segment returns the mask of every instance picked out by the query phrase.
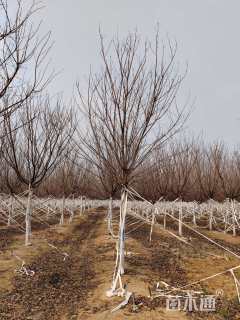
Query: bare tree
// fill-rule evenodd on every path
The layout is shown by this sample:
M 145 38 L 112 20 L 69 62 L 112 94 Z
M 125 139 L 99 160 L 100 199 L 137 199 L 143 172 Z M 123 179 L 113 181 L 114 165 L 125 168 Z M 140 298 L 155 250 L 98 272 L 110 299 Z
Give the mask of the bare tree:
M 149 41 L 142 42 L 137 33 L 130 34 L 122 41 L 118 38 L 114 38 L 107 46 L 100 33 L 101 55 L 103 64 L 101 71 L 97 74 L 90 74 L 88 84 L 87 97 L 82 93 L 78 84 L 78 89 L 80 100 L 80 109 L 88 121 L 87 134 L 83 134 L 79 129 L 79 141 L 78 145 L 82 155 L 99 169 L 99 163 L 108 168 L 117 183 L 118 188 L 122 188 L 118 247 L 117 270 L 113 283 L 111 293 L 115 291 L 117 282 L 124 271 L 123 265 L 124 231 L 127 196 L 126 187 L 132 184 L 137 170 L 150 155 L 181 129 L 188 115 L 185 108 L 178 108 L 176 101 L 177 95 L 184 78 L 180 73 L 176 63 L 177 44 L 168 41 L 166 46 L 160 46 L 159 35 L 157 31 L 153 47 Z
M 168 199 L 169 195 L 170 180 L 171 174 L 171 169 L 169 165 L 170 157 L 167 151 L 167 149 L 162 147 L 162 148 L 154 152 L 149 160 L 144 162 L 140 169 L 139 178 L 136 180 L 134 188 L 146 199 L 151 200 L 153 203 L 157 201 L 162 198 Z
M 47 74 L 48 63 L 44 63 L 51 47 L 50 38 L 50 32 L 43 37 L 39 37 L 39 31 L 41 23 L 34 27 L 32 20 L 33 15 L 41 9 L 41 3 L 33 1 L 27 9 L 23 9 L 23 0 L 12 1 L 10 7 L 10 1 L 4 0 L 0 0 L 0 14 L 1 18 L 0 23 L 0 116 L 7 112 L 12 112 L 21 106 L 31 96 L 42 91 L 53 77 L 53 73 Z
M 192 173 L 195 167 L 196 162 L 197 158 L 197 153 L 195 149 L 195 141 L 188 142 L 186 139 L 180 142 L 178 141 L 173 141 L 170 145 L 170 158 L 169 156 L 170 178 L 171 181 L 170 186 L 170 192 L 173 196 L 173 199 L 180 198 L 185 200 L 189 198 L 189 193 L 194 185 L 194 179 L 192 179 L 193 175 Z
M 219 175 L 219 170 L 217 169 L 218 163 L 221 159 L 219 157 L 219 153 L 220 149 L 218 144 L 214 144 L 208 147 L 203 146 L 199 146 L 198 153 L 196 160 L 196 169 L 197 179 L 199 187 L 200 194 L 200 200 L 214 199 L 218 199 L 221 183 Z
M 89 198 L 94 198 L 94 199 L 103 197 L 103 192 L 101 192 L 99 185 L 100 183 L 97 175 L 92 173 L 90 164 L 83 161 L 80 163 L 74 154 L 75 154 L 73 149 L 72 152 L 68 152 L 66 159 L 60 164 L 56 168 L 51 176 L 46 179 L 36 190 L 36 194 L 40 196 L 44 196 L 51 195 L 57 197 L 62 197 L 65 192 L 65 196 L 71 196 L 78 197 L 84 195 Z M 62 186 L 64 182 L 65 186 Z
M 4 137 L 2 147 L 4 158 L 6 162 L 14 171 L 19 181 L 24 185 L 28 186 L 28 202 L 26 210 L 26 245 L 29 245 L 29 240 L 31 228 L 31 202 L 33 189 L 40 185 L 44 179 L 48 177 L 61 162 L 63 157 L 69 148 L 69 142 L 72 136 L 74 130 L 73 119 L 71 110 L 67 112 L 62 106 L 60 101 L 57 102 L 55 107 L 51 109 L 49 98 L 42 98 L 27 100 L 24 105 L 24 108 L 20 109 L 13 115 L 9 114 L 4 117 Z
M 219 176 L 220 182 L 220 189 L 221 187 L 220 193 L 222 193 L 222 200 L 227 198 L 232 199 L 237 199 L 240 194 L 240 186 L 239 181 L 240 183 L 239 168 L 239 153 L 235 151 L 236 152 L 229 153 L 226 149 L 223 143 L 219 143 L 216 147 L 216 151 L 214 155 L 214 161 L 215 167 Z

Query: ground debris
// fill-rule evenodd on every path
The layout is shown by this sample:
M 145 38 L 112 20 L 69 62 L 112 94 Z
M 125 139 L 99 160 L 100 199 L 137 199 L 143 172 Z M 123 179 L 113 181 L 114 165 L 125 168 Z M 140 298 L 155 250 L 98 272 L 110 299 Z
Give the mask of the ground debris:
M 92 214 L 87 220 L 82 222 L 76 227 L 78 232 L 71 235 L 67 235 L 65 239 L 55 241 L 57 246 L 61 248 L 68 242 L 70 252 L 70 256 L 65 262 L 58 251 L 50 249 L 45 253 L 38 257 L 29 265 L 30 269 L 35 271 L 35 277 L 27 277 L 27 275 L 15 276 L 13 282 L 13 290 L 2 295 L 0 303 L 0 320 L 24 320 L 28 319 L 37 320 L 59 320 L 59 315 L 68 311 L 74 314 L 74 310 L 84 304 L 89 291 L 94 287 L 94 273 L 92 253 L 84 250 L 89 243 L 96 227 L 96 221 L 100 218 L 96 215 Z

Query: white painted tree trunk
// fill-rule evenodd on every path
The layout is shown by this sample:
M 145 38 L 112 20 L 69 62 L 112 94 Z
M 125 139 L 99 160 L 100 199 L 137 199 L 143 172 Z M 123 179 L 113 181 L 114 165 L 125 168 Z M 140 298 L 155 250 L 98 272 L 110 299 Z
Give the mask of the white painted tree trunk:
M 152 214 L 151 227 L 149 240 L 151 243 L 152 239 L 153 227 L 154 226 L 155 218 L 155 211 L 152 211 Z
M 83 198 L 81 195 L 80 202 L 81 200 L 80 205 L 80 215 L 84 214 L 83 213 Z
M 75 211 L 71 210 L 69 219 L 68 223 L 71 224 L 73 221 L 74 216 L 74 212 Z
M 108 231 L 112 236 L 113 234 L 112 219 L 112 210 L 113 204 L 112 197 L 110 197 L 109 201 L 108 216 Z
M 71 210 L 70 214 L 69 223 L 72 223 L 74 218 L 75 210 L 74 201 L 73 204 L 71 206 Z
M 233 217 L 233 235 L 235 238 L 236 234 L 236 227 L 235 220 Z
M 196 220 L 196 213 L 194 209 L 193 214 L 193 223 L 195 227 L 197 225 Z
M 28 194 L 27 205 L 25 217 L 25 245 L 27 246 L 31 244 L 30 237 L 31 239 L 31 215 L 32 207 L 31 209 L 32 197 L 32 190 L 31 185 L 29 185 Z
M 65 195 L 64 195 L 62 200 L 62 204 L 61 215 L 59 224 L 62 225 L 64 224 L 64 217 L 65 203 Z
M 164 212 L 163 219 L 163 228 L 166 229 L 166 216 L 167 218 L 166 212 Z
M 124 289 L 122 284 L 121 275 L 124 274 L 124 260 L 125 238 L 125 225 L 127 210 L 127 192 L 128 191 L 124 190 L 122 191 L 120 209 L 119 230 L 119 234 L 118 239 L 116 245 L 116 250 L 117 252 L 116 257 L 115 270 L 114 272 L 112 285 L 111 289 L 107 292 L 107 296 L 112 296 L 116 294 L 116 289 L 121 295 L 121 291 L 123 293 Z M 117 288 L 118 283 L 119 284 L 119 288 L 117 290 Z
M 183 219 L 182 214 L 182 204 L 181 202 L 179 209 L 179 231 L 178 229 L 179 233 L 179 237 L 180 235 L 182 238 L 183 233 L 182 232 L 182 217 Z
M 236 215 L 236 213 L 234 203 L 234 201 L 231 201 L 232 217 L 232 226 L 233 224 L 232 229 L 233 235 L 235 238 L 236 234 L 236 218 L 237 220 Z
M 127 211 L 127 192 L 125 191 L 123 191 L 122 203 L 121 204 L 120 217 L 121 221 L 120 222 L 120 232 L 119 239 L 120 237 L 119 246 L 119 258 L 120 256 L 119 263 L 120 275 L 124 274 L 124 259 L 125 241 L 125 222 Z
M 213 227 L 213 209 L 210 210 L 209 221 L 209 230 L 212 231 Z
M 7 225 L 10 226 L 12 221 L 13 212 L 14 208 L 13 203 L 14 203 L 14 199 L 12 195 L 11 197 L 10 203 L 10 207 L 8 217 L 8 221 Z

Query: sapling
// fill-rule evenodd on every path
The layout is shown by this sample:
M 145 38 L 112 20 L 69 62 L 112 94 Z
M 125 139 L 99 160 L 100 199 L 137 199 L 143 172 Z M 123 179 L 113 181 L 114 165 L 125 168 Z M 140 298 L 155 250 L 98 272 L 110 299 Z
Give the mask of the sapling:
M 14 113 L 14 117 L 10 114 L 6 115 L 4 119 L 4 138 L 3 149 L 4 159 L 8 165 L 12 169 L 19 180 L 23 185 L 27 186 L 28 193 L 27 204 L 25 215 L 26 235 L 25 240 L 25 245 L 30 245 L 31 227 L 31 219 L 33 211 L 32 202 L 33 190 L 37 187 L 48 177 L 49 177 L 62 160 L 65 152 L 69 151 L 69 142 L 72 136 L 74 129 L 72 111 L 65 111 L 59 100 L 54 107 L 50 107 L 50 101 L 48 97 L 40 97 L 26 101 L 23 107 Z

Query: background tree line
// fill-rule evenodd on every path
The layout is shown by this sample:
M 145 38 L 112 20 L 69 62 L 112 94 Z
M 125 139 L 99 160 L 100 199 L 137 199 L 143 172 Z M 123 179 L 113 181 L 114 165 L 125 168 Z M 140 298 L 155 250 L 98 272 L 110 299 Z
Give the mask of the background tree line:
M 189 142 L 183 139 L 181 140 L 174 140 L 164 147 L 152 153 L 150 158 L 137 170 L 133 184 L 134 188 L 144 197 L 152 201 L 156 201 L 163 197 L 166 200 L 172 200 L 180 198 L 186 201 L 204 201 L 211 199 L 222 201 L 227 198 L 240 200 L 240 151 L 229 151 L 226 146 L 222 143 L 205 144 L 197 140 Z M 107 167 L 100 172 L 89 166 L 88 162 L 77 163 L 72 161 L 69 152 L 51 174 L 40 186 L 36 188 L 36 193 L 40 196 L 45 196 L 52 195 L 57 197 L 68 196 L 78 196 L 85 195 L 91 198 L 107 198 L 112 195 L 114 197 L 119 197 L 119 191 L 112 193 L 111 189 L 103 187 L 103 180 L 109 186 L 114 183 L 114 176 L 111 176 Z M 14 192 L 18 193 L 24 190 L 24 185 L 19 182 L 18 178 L 7 164 L 2 162 L 3 169 L 2 173 L 7 171 L 10 176 L 2 175 L 0 187 L 1 192 L 9 192 L 8 185 L 6 179 L 11 180 L 14 187 Z

